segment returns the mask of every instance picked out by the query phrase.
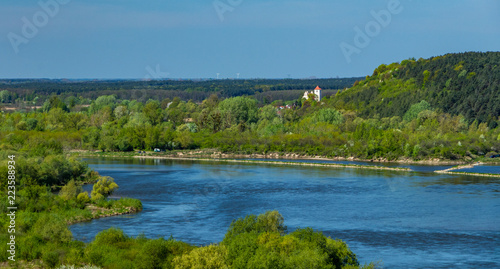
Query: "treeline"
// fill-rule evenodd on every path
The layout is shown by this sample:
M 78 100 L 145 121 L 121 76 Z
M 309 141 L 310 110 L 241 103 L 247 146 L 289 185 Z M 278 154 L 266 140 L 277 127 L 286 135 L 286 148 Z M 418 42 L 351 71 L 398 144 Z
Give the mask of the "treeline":
M 299 91 L 311 90 L 320 84 L 324 89 L 335 90 L 351 87 L 358 78 L 345 78 L 331 79 L 248 79 L 236 80 L 232 79 L 220 80 L 163 80 L 143 81 L 125 80 L 91 81 L 45 80 L 0 80 L 0 102 L 9 103 L 15 100 L 33 102 L 40 105 L 48 96 L 57 95 L 64 100 L 71 97 L 76 97 L 80 99 L 94 99 L 103 95 L 115 95 L 118 99 L 135 100 L 145 102 L 150 99 L 159 100 L 178 97 L 185 101 L 192 100 L 199 103 L 214 93 L 223 98 L 227 98 L 245 95 L 249 96 L 258 95 L 263 95 L 262 102 L 267 103 L 280 99 L 287 101 L 297 99 L 300 95 Z M 274 92 L 281 92 L 276 100 Z
M 354 109 L 360 112 L 363 117 L 383 117 L 402 116 L 412 105 L 425 99 L 435 110 L 455 116 L 460 114 L 470 123 L 476 120 L 480 123 L 486 122 L 489 128 L 497 127 L 500 114 L 500 52 L 493 52 L 481 53 L 470 52 L 457 54 L 449 54 L 428 59 L 412 59 L 388 65 L 381 65 L 375 70 L 372 76 L 367 76 L 365 80 L 359 81 L 351 88 L 338 95 L 334 105 L 338 109 Z
M 498 154 L 500 147 L 500 128 L 490 128 L 487 123 L 476 121 L 470 123 L 462 115 L 454 116 L 440 111 L 424 100 L 414 104 L 401 116 L 366 118 L 356 111 L 335 109 L 339 100 L 334 96 L 324 98 L 320 103 L 313 100 L 298 99 L 292 102 L 289 109 L 280 109 L 273 105 L 259 106 L 257 100 L 249 97 L 237 97 L 220 100 L 215 94 L 200 104 L 182 101 L 178 98 L 159 101 L 151 100 L 145 103 L 117 99 L 113 96 L 101 96 L 83 111 L 75 111 L 56 97 L 49 100 L 37 111 L 26 113 L 15 112 L 0 115 L 0 139 L 3 149 L 19 148 L 28 151 L 51 150 L 58 153 L 70 149 L 117 151 L 150 150 L 214 149 L 228 153 L 258 154 L 279 153 L 295 153 L 313 156 L 318 155 L 330 157 L 354 157 L 366 159 L 386 159 L 391 160 L 406 159 L 419 160 L 426 159 L 471 160 Z

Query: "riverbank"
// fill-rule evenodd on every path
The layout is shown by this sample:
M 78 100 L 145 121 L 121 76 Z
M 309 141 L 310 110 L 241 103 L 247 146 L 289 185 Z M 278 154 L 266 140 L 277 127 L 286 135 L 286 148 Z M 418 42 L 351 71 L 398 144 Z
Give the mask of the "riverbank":
M 302 155 L 294 153 L 279 153 L 257 154 L 247 154 L 225 153 L 213 149 L 211 150 L 181 150 L 162 152 L 154 152 L 150 151 L 142 153 L 134 152 L 106 152 L 96 151 L 74 150 L 69 152 L 82 156 L 103 157 L 131 157 L 144 156 L 167 157 L 172 159 L 185 158 L 230 159 L 267 159 L 271 160 L 275 159 L 298 160 L 311 160 L 365 162 L 370 163 L 395 163 L 404 164 L 427 165 L 464 165 L 479 161 L 471 158 L 464 160 L 445 160 L 436 158 L 423 160 L 415 160 L 407 158 L 402 158 L 395 160 L 389 160 L 384 158 L 372 159 L 366 159 L 351 157 L 339 157 L 317 156 Z M 500 164 L 500 160 L 492 160 L 486 159 L 480 161 L 492 164 Z
M 200 161 L 216 162 L 237 163 L 271 164 L 276 165 L 313 166 L 319 167 L 342 168 L 382 170 L 403 171 L 408 172 L 413 170 L 406 168 L 390 167 L 370 165 L 340 164 L 297 162 L 292 162 L 292 160 L 335 161 L 345 161 L 375 163 L 389 163 L 389 161 L 381 159 L 377 160 L 367 160 L 350 157 L 350 158 L 337 157 L 333 158 L 328 158 L 321 156 L 317 156 L 313 157 L 294 154 L 268 154 L 264 155 L 258 154 L 225 154 L 215 151 L 199 150 L 193 151 L 149 152 L 140 153 L 136 152 L 105 152 L 83 151 L 72 152 L 82 157 L 130 158 L 157 159 Z M 409 160 L 404 160 L 394 161 L 393 163 L 407 164 L 412 165 L 445 165 L 462 164 L 451 168 L 433 172 L 444 174 L 473 175 L 495 177 L 500 177 L 500 175 L 494 174 L 471 173 L 461 172 L 452 172 L 452 170 L 470 168 L 480 164 L 495 164 L 500 165 L 500 162 L 491 160 L 485 160 L 478 162 L 465 164 L 461 161 L 442 160 L 438 159 L 424 160 L 419 161 Z M 290 160 L 290 162 L 282 161 L 274 161 L 275 159 Z M 262 160 L 244 160 L 246 159 L 264 159 Z
M 312 166 L 321 167 L 340 168 L 363 169 L 380 170 L 403 171 L 413 171 L 408 168 L 388 167 L 378 166 L 346 164 L 315 163 L 299 162 L 283 162 L 279 161 L 247 160 L 229 159 L 207 158 L 167 157 L 161 156 L 135 156 L 135 158 L 150 159 L 162 159 L 183 160 L 206 161 L 210 162 L 229 163 L 239 163 L 262 164 L 284 165 L 303 166 Z
M 474 176 L 489 177 L 500 178 L 500 174 L 479 173 L 461 172 L 455 172 L 439 171 L 435 171 L 435 173 L 445 174 L 454 175 L 461 175 Z

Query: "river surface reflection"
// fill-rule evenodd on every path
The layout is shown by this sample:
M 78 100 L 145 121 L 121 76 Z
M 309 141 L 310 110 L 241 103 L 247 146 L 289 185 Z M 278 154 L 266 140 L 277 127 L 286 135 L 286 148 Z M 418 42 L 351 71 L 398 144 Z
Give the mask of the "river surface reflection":
M 278 210 L 284 217 L 290 231 L 300 227 L 311 227 L 333 237 L 346 241 L 362 263 L 380 260 L 385 268 L 500 268 L 500 179 L 437 174 L 429 172 L 443 168 L 405 165 L 419 172 L 376 171 L 357 169 L 270 165 L 262 164 L 224 164 L 209 162 L 187 161 L 123 159 L 97 159 L 86 159 L 90 166 L 102 175 L 113 177 L 120 187 L 113 197 L 133 197 L 143 201 L 144 211 L 138 214 L 105 218 L 70 226 L 75 238 L 86 241 L 92 240 L 98 232 L 111 227 L 119 227 L 129 235 L 136 236 L 142 233 L 149 237 L 172 237 L 194 244 L 200 245 L 221 241 L 232 220 L 250 214 L 259 214 L 269 210 Z

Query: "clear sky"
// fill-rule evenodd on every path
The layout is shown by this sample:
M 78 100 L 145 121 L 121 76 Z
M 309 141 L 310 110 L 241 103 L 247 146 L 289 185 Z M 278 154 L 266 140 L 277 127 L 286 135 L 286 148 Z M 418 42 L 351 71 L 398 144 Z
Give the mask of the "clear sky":
M 24 0 L 1 0 L 0 8 L 0 78 L 215 78 L 219 73 L 219 78 L 239 78 L 307 78 L 313 76 L 320 78 L 364 76 L 370 74 L 378 65 L 412 58 L 426 58 L 453 52 L 478 51 L 500 51 L 500 0 L 352 0 L 348 1 L 326 0 L 276 0 L 272 1 L 254 0 Z

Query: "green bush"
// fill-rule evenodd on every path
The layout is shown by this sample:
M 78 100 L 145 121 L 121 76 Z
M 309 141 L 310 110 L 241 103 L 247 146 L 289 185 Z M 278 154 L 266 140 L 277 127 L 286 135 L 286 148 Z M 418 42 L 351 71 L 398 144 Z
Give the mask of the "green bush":
M 55 251 L 51 251 L 44 254 L 42 259 L 45 265 L 49 268 L 55 268 L 59 263 L 59 253 Z
M 137 258 L 136 263 L 138 269 L 151 269 L 162 268 L 162 266 L 166 261 L 167 257 L 170 253 L 168 248 L 168 244 L 166 240 L 159 238 L 161 239 L 156 239 L 147 241 L 143 246 Z
M 258 216 L 253 215 L 249 215 L 244 218 L 240 218 L 236 220 L 231 223 L 228 231 L 225 236 L 224 242 L 228 244 L 232 237 L 242 233 L 247 233 L 254 232 L 252 233 L 271 232 L 277 232 L 281 234 L 285 233 L 287 228 L 284 225 L 284 220 L 281 214 L 277 211 L 267 211 L 266 213 Z
M 120 198 L 119 200 L 115 200 L 114 203 L 114 207 L 129 207 L 133 208 L 138 211 L 142 210 L 143 206 L 142 207 L 142 203 L 140 200 L 131 198 Z
M 40 236 L 42 240 L 49 242 L 61 243 L 70 242 L 72 239 L 72 235 L 67 225 L 65 220 L 58 215 L 54 214 L 44 213 L 39 217 L 37 221 L 33 227 L 33 231 L 35 234 Z
M 66 185 L 62 187 L 59 193 L 59 196 L 65 200 L 71 200 L 76 199 L 79 194 L 82 193 L 83 190 L 81 186 L 76 184 L 75 180 L 70 180 Z
M 227 261 L 227 257 L 228 251 L 226 246 L 222 245 L 209 245 L 209 246 L 197 248 L 186 254 L 175 257 L 173 261 L 173 266 L 177 269 L 224 269 L 229 268 Z
M 88 194 L 88 192 L 82 192 L 78 194 L 77 198 L 77 202 L 81 204 L 85 204 L 90 202 L 90 198 Z
M 121 243 L 126 241 L 129 239 L 124 233 L 121 229 L 114 228 L 110 228 L 110 229 L 105 230 L 97 234 L 93 243 L 99 245 L 116 245 L 117 243 Z
M 105 177 L 100 177 L 100 179 L 94 184 L 93 189 L 91 193 L 91 197 L 93 201 L 96 201 L 101 200 L 106 198 L 114 192 L 118 187 L 118 186 L 114 181 L 114 179 L 108 176 L 103 176 Z

